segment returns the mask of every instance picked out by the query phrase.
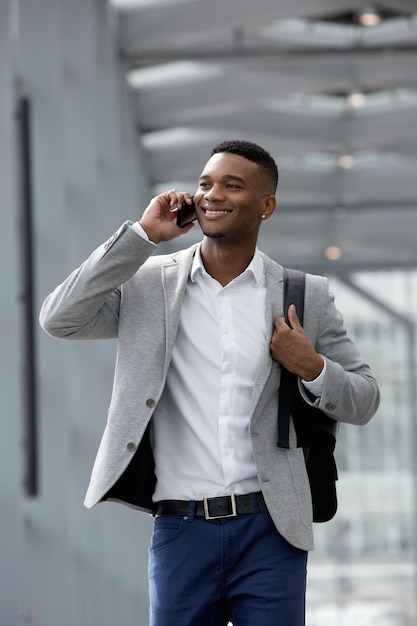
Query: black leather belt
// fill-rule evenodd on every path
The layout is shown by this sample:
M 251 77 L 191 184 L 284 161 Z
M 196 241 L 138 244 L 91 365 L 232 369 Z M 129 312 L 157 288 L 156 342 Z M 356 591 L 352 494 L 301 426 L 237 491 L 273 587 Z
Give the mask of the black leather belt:
M 232 495 L 205 498 L 201 501 L 196 501 L 194 508 L 194 516 L 199 517 L 203 517 L 208 520 L 235 517 L 239 515 L 257 512 L 252 503 L 250 495 Z M 188 515 L 190 503 L 188 501 L 174 500 L 165 500 L 154 503 L 154 516 L 169 515 Z M 261 491 L 254 494 L 260 511 L 268 511 Z

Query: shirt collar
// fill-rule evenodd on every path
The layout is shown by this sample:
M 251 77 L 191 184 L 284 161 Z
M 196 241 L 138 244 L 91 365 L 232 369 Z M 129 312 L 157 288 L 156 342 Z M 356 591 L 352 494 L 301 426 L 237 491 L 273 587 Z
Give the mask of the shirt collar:
M 256 247 L 254 255 L 251 261 L 240 277 L 250 274 L 253 276 L 256 286 L 259 284 L 263 277 L 264 273 L 264 264 L 258 248 Z M 197 248 L 194 256 L 190 274 L 190 278 L 192 282 L 195 282 L 197 273 L 208 275 L 204 267 L 201 255 L 201 242 Z

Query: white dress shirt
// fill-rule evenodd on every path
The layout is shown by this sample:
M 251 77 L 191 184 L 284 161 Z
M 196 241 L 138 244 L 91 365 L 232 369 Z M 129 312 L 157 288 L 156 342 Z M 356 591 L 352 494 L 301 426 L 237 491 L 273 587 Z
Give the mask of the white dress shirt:
M 165 388 L 153 417 L 153 440 L 157 482 L 154 500 L 172 499 L 189 500 L 200 500 L 204 497 L 230 493 L 242 494 L 259 490 L 249 431 L 250 412 L 253 384 L 260 355 L 270 341 L 272 329 L 266 329 L 265 314 L 266 289 L 263 263 L 258 252 L 244 273 L 224 287 L 205 272 L 198 247 L 195 257 L 181 310 L 180 323 Z
M 264 265 L 258 250 L 244 272 L 224 287 L 205 271 L 198 246 L 196 251 L 181 310 L 180 322 L 164 391 L 153 416 L 152 439 L 157 481 L 153 501 L 169 499 L 194 500 L 228 493 L 243 494 L 260 490 L 252 449 L 250 434 L 250 411 L 254 380 L 260 356 L 271 339 L 271 329 L 266 327 L 265 313 L 266 285 Z M 320 395 L 323 387 L 324 369 L 319 378 L 305 385 L 315 395 Z M 134 225 L 138 234 L 145 235 L 139 225 Z

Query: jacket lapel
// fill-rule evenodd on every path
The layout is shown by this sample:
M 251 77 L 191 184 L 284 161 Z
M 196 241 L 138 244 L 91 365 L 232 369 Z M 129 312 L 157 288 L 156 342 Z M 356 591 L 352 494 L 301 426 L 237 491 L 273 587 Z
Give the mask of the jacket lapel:
M 283 315 L 283 268 L 261 253 L 265 265 L 266 275 L 266 326 L 270 331 L 270 335 L 272 338 L 273 326 L 273 321 L 275 317 Z M 252 402 L 252 413 L 256 406 L 262 393 L 267 385 L 273 385 L 278 389 L 281 372 L 280 366 L 272 360 L 270 353 L 270 343 L 268 342 L 259 363 L 254 384 L 254 388 Z
M 166 332 L 166 350 L 165 373 L 170 363 L 173 348 L 178 328 L 182 303 L 195 251 L 198 244 L 195 245 L 172 256 L 169 261 L 161 266 L 161 276 L 164 299 Z

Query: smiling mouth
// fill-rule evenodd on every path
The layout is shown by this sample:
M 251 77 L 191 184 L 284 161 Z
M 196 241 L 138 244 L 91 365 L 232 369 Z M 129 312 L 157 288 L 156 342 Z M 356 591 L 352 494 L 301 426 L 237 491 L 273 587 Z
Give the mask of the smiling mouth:
M 207 217 L 218 217 L 226 215 L 230 213 L 231 212 L 227 210 L 213 209 L 202 208 L 203 214 Z

